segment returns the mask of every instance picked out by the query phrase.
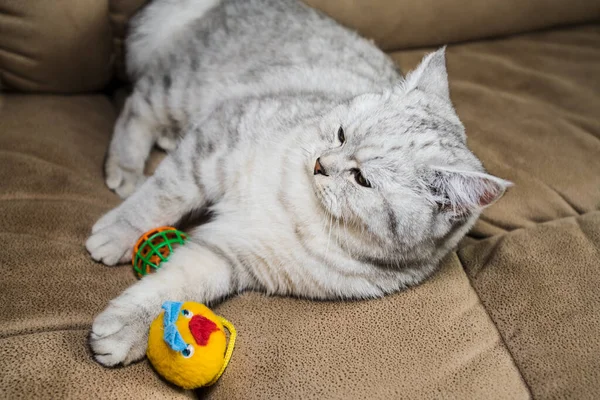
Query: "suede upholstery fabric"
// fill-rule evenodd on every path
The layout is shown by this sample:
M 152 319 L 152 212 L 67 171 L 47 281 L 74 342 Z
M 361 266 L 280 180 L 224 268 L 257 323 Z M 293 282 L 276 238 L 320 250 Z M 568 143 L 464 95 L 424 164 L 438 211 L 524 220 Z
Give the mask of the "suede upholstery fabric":
M 463 248 L 458 253 L 482 302 L 501 333 L 505 343 L 535 398 L 544 399 L 595 399 L 599 398 L 600 367 L 600 272 L 600 210 L 575 217 L 569 217 L 540 224 L 530 229 L 514 231 L 502 236 L 497 236 Z
M 101 89 L 114 74 L 121 80 L 126 80 L 123 42 L 127 29 L 128 19 L 148 0 L 0 0 L 0 88 L 19 91 L 53 93 L 81 93 Z M 488 0 L 475 2 L 467 0 L 438 1 L 432 0 L 340 0 L 336 1 L 318 0 L 303 0 L 308 4 L 323 11 L 342 23 L 375 40 L 383 49 L 390 50 L 429 46 L 490 37 L 600 19 L 600 2 L 593 0 L 572 0 L 567 2 L 558 0 Z
M 466 127 L 469 144 L 491 172 L 516 183 L 500 202 L 488 209 L 456 252 L 447 257 L 437 274 L 421 286 L 378 300 L 358 302 L 316 302 L 248 293 L 230 299 L 213 308 L 235 324 L 240 336 L 230 366 L 215 386 L 194 392 L 178 390 L 159 379 L 145 360 L 127 368 L 105 369 L 92 361 L 86 338 L 94 316 L 115 296 L 136 280 L 129 265 L 110 268 L 92 262 L 82 246 L 95 219 L 120 202 L 104 185 L 101 167 L 117 112 L 109 98 L 99 93 L 75 96 L 0 94 L 0 283 L 0 399 L 72 398 L 77 399 L 111 398 L 308 399 L 418 398 L 423 399 L 525 399 L 600 398 L 600 114 L 600 24 L 579 26 L 450 46 L 447 53 L 452 98 Z M 94 73 L 78 64 L 68 68 L 76 83 L 61 81 L 59 63 L 46 71 L 45 64 L 15 66 L 21 75 L 36 72 L 37 87 L 14 80 L 22 90 L 76 92 L 101 87 L 107 78 L 105 44 L 113 40 L 107 32 L 105 38 L 84 48 L 72 47 L 98 58 Z M 405 72 L 417 64 L 426 49 L 397 51 L 391 54 Z M 110 7 L 113 27 L 122 23 L 136 6 L 135 0 Z M 15 2 L 0 0 L 0 23 L 6 22 L 5 10 L 32 10 Z M 0 50 L 0 72 L 5 83 L 6 52 Z M 91 12 L 104 1 L 76 10 Z M 61 42 L 56 50 L 60 56 L 69 44 Z M 92 23 L 86 33 L 103 24 Z M 40 49 L 54 54 L 40 42 Z M 381 37 L 388 35 L 382 24 Z
M 320 392 L 314 398 L 406 398 L 496 398 L 511 399 L 531 396 L 541 399 L 600 397 L 600 296 L 596 288 L 600 286 L 600 115 L 600 77 L 596 72 L 600 63 L 600 25 L 572 28 L 449 47 L 447 51 L 451 95 L 467 131 L 469 146 L 482 158 L 488 170 L 516 183 L 501 201 L 487 210 L 458 250 L 460 264 L 448 259 L 440 273 L 424 285 L 365 306 L 368 311 L 356 318 L 348 310 L 357 305 L 331 306 L 335 311 L 307 310 L 290 299 L 284 309 L 293 309 L 293 325 L 277 331 L 278 342 L 253 342 L 239 367 L 233 362 L 210 398 L 284 398 L 289 388 L 297 388 L 297 398 Z M 493 334 L 482 319 L 459 333 L 467 346 L 462 361 L 448 362 L 460 345 L 451 342 L 455 327 L 447 321 L 466 321 L 478 314 L 474 308 L 456 317 L 452 314 L 471 301 L 460 298 L 459 293 L 472 295 L 472 301 L 481 301 L 500 334 L 502 350 L 507 350 L 519 372 L 518 376 L 505 366 L 487 364 L 487 354 L 485 336 Z M 243 296 L 223 304 L 218 310 L 241 325 L 253 316 L 257 300 Z M 413 69 L 426 51 L 417 50 L 391 53 L 403 70 Z M 261 309 L 261 320 L 278 322 L 253 326 L 266 336 L 281 323 L 279 314 L 271 316 Z M 475 359 L 484 363 L 467 380 L 481 385 L 482 392 L 460 380 L 461 373 Z M 304 321 L 318 320 L 310 326 L 336 326 L 335 331 L 318 327 L 318 340 L 312 340 Z M 448 373 L 438 369 L 452 365 L 452 383 L 439 378 Z M 257 380 L 271 385 L 245 387 L 243 383 Z M 519 392 L 506 392 L 509 382 L 520 387 Z M 466 271 L 472 286 L 463 284 L 462 269 Z M 442 346 L 449 353 L 429 355 Z M 354 337 L 366 324 L 374 327 Z M 499 386 L 486 381 L 489 372 Z M 257 362 L 248 369 L 246 357 Z M 351 348 L 336 354 L 349 341 Z M 378 320 L 378 310 L 388 317 Z M 312 358 L 312 365 L 305 365 L 307 356 Z M 441 300 L 439 305 L 428 303 L 434 299 Z M 454 384 L 467 390 L 456 392 Z M 526 386 L 516 383 L 519 375 Z M 428 315 L 422 320 L 419 313 L 425 311 Z
M 233 360 L 218 384 L 207 390 L 198 391 L 201 396 L 211 399 L 388 399 L 475 398 L 528 399 L 529 392 L 497 331 L 472 288 L 456 256 L 452 255 L 445 260 L 440 272 L 422 286 L 378 300 L 357 302 L 312 302 L 293 299 L 271 298 L 256 294 L 246 294 L 233 299 L 216 308 L 218 312 L 235 322 L 239 335 Z
M 108 2 L 99 0 L 0 0 L 0 89 L 33 92 L 72 93 L 94 91 L 104 87 L 112 75 L 112 66 L 114 58 L 108 21 Z
M 125 369 L 102 369 L 91 358 L 86 342 L 93 316 L 104 308 L 108 300 L 136 280 L 129 267 L 107 268 L 93 262 L 87 255 L 83 245 L 91 225 L 105 211 L 118 203 L 118 198 L 103 187 L 101 166 L 115 118 L 115 111 L 108 99 L 101 95 L 72 97 L 17 95 L 0 96 L 0 237 L 4 250 L 0 254 L 0 373 L 0 399 L 34 398 L 80 399 L 103 398 L 188 398 L 192 394 L 177 390 L 163 383 L 145 362 Z
M 600 18 L 600 1 L 581 0 L 562 1 L 558 0 L 484 0 L 480 1 L 462 0 L 441 1 L 437 0 L 399 0 L 395 1 L 383 0 L 303 0 L 308 4 L 323 11 L 348 26 L 375 40 L 379 46 L 387 50 L 393 50 L 445 44 L 525 32 L 546 28 L 589 21 Z
M 109 0 L 110 14 L 110 21 L 112 29 L 113 41 L 113 49 L 115 57 L 115 73 L 118 79 L 122 81 L 127 81 L 127 77 L 125 63 L 125 43 L 124 43 L 127 33 L 128 20 L 135 14 L 135 12 L 139 9 L 146 3 L 146 0 Z
M 447 61 L 450 80 L 451 96 L 459 116 L 465 125 L 470 148 L 481 158 L 489 171 L 515 183 L 498 205 L 488 209 L 470 234 L 474 238 L 483 238 L 522 228 L 529 228 L 541 223 L 592 212 L 600 208 L 600 73 L 600 27 L 595 24 L 572 29 L 556 30 L 494 40 L 469 43 L 449 48 Z M 416 66 L 426 51 L 419 50 L 391 53 L 393 57 L 405 71 Z

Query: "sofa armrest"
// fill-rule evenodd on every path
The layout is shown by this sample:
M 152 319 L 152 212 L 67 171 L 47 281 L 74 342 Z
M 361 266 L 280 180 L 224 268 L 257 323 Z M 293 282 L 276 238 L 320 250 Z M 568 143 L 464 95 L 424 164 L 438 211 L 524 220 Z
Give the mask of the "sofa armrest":
M 113 55 L 110 28 L 108 17 L 108 2 L 97 0 L 64 0 L 40 1 L 0 0 L 0 89 L 5 90 L 54 93 L 68 93 L 87 92 L 100 89 L 106 85 L 112 74 Z

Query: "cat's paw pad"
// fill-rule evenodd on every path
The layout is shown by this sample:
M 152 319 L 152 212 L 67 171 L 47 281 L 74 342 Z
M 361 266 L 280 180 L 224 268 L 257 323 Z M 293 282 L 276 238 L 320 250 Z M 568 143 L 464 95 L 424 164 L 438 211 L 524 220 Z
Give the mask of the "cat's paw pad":
M 131 306 L 133 305 L 123 306 L 112 304 L 94 319 L 89 339 L 94 358 L 97 362 L 107 367 L 119 365 L 127 365 L 143 358 L 146 351 L 148 330 L 151 319 L 145 310 Z
M 118 207 L 104 216 L 96 223 L 92 229 L 92 234 L 87 240 L 85 245 L 87 250 L 93 259 L 107 265 L 114 265 L 120 262 L 126 262 L 131 256 L 131 252 L 136 241 L 141 233 L 121 218 Z
M 142 170 L 135 171 L 122 168 L 114 158 L 109 158 L 106 163 L 105 167 L 106 177 L 105 181 L 107 186 L 112 190 L 114 190 L 121 198 L 125 199 L 135 192 L 147 179 Z

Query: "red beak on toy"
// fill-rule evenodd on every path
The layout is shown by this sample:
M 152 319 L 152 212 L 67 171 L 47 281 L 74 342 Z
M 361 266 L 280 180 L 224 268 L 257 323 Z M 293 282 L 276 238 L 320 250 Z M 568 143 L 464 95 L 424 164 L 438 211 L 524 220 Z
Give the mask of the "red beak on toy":
M 197 344 L 201 346 L 206 346 L 212 333 L 219 330 L 219 329 L 216 323 L 200 315 L 194 315 L 191 319 L 189 323 L 189 329 Z

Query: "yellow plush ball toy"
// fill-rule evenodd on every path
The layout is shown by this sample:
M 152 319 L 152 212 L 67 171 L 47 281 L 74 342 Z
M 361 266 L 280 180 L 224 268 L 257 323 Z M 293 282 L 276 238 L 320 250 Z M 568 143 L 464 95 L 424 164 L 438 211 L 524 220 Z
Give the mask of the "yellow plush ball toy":
M 232 324 L 223 318 L 214 314 L 211 310 L 202 304 L 193 302 L 173 302 L 169 301 L 164 303 L 162 307 L 164 311 L 150 325 L 147 353 L 148 358 L 157 372 L 170 382 L 186 389 L 193 389 L 214 384 L 223 373 L 231 357 L 236 337 L 236 331 Z M 229 330 L 229 343 L 227 339 L 225 329 Z

